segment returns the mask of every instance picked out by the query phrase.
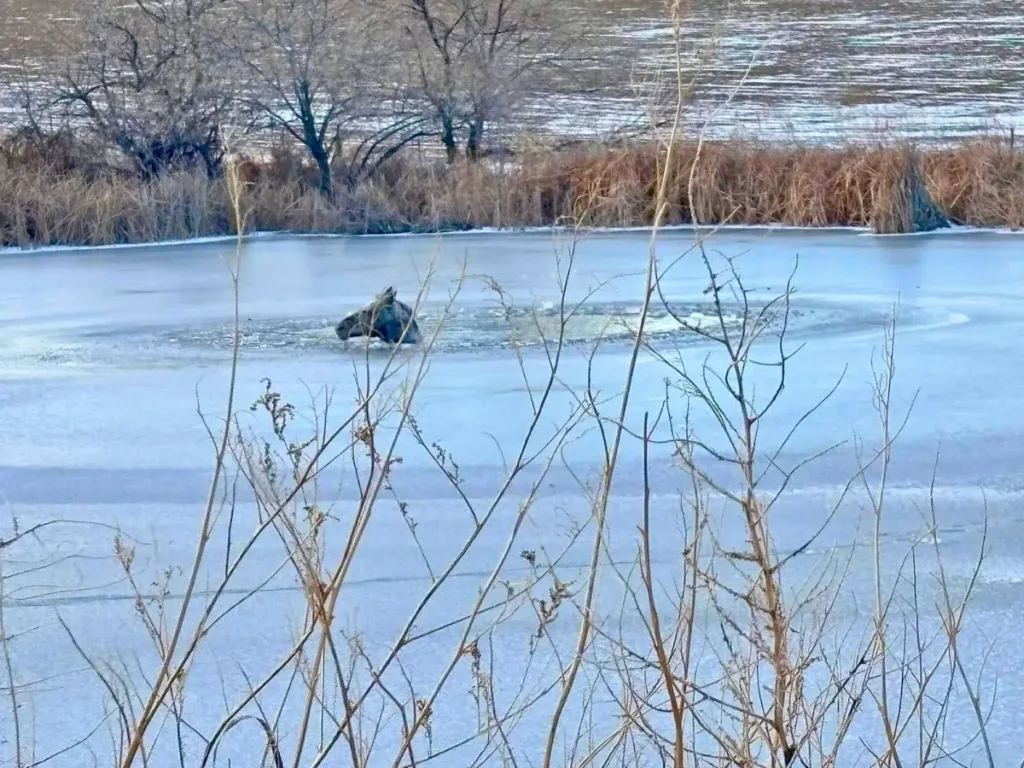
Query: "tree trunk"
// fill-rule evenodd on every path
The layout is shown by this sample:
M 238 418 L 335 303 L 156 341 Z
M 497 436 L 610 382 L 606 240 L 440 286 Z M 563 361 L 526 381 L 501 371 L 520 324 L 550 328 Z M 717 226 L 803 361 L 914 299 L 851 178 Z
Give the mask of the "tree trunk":
M 329 159 L 326 152 L 322 146 L 309 147 L 318 169 L 319 175 L 319 191 L 322 196 L 329 198 L 333 198 L 333 182 L 332 171 Z
M 454 122 L 449 116 L 443 119 L 443 126 L 441 139 L 446 151 L 447 161 L 450 166 L 455 162 L 457 151 L 457 147 L 455 135 Z
M 476 117 L 470 123 L 466 151 L 468 159 L 475 161 L 480 157 L 482 137 L 483 138 L 485 123 L 483 117 Z
M 324 196 L 329 198 L 333 197 L 333 181 L 329 153 L 325 145 L 317 121 L 316 112 L 314 108 L 314 96 L 310 88 L 309 82 L 304 78 L 298 78 L 294 84 L 297 106 L 297 113 L 302 126 L 302 141 L 310 153 L 317 167 L 319 174 L 319 192 Z

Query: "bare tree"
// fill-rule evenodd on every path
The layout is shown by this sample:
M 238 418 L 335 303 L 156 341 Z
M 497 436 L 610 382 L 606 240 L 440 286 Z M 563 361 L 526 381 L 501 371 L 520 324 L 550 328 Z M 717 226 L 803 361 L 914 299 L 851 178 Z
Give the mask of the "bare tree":
M 423 118 L 405 115 L 389 104 L 388 89 L 383 83 L 382 68 L 388 53 L 381 31 L 381 6 L 359 0 L 238 0 L 239 18 L 234 50 L 240 69 L 250 76 L 245 100 L 262 125 L 283 130 L 309 153 L 319 172 L 319 191 L 331 196 L 335 183 L 332 167 L 344 159 L 345 181 L 351 185 L 373 173 L 385 161 L 422 133 Z
M 556 65 L 560 57 L 571 45 L 571 36 L 554 33 L 568 27 L 557 15 L 557 4 L 538 0 L 405 0 L 403 33 L 408 44 L 409 81 L 430 114 L 450 162 L 454 161 L 463 134 L 467 156 L 472 159 L 479 156 L 488 123 L 510 116 L 525 94 L 526 74 Z
M 170 168 L 201 167 L 211 176 L 218 174 L 222 157 L 221 130 L 234 100 L 216 38 L 224 5 L 223 0 L 132 0 L 126 4 L 113 0 L 93 0 L 84 17 L 85 23 L 62 40 L 67 56 L 50 106 L 62 106 L 71 122 L 84 122 L 105 142 L 124 152 L 142 177 L 154 177 Z

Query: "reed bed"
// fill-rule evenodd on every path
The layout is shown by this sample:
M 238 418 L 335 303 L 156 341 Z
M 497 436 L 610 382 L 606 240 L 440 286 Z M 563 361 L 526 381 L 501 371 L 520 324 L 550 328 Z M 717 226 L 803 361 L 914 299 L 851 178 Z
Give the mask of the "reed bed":
M 371 179 L 356 185 L 341 185 L 332 199 L 318 193 L 315 173 L 297 156 L 280 149 L 264 160 L 247 159 L 239 166 L 252 229 L 278 232 L 367 234 L 387 232 L 549 226 L 568 220 L 595 227 L 649 226 L 653 220 L 655 183 L 666 149 L 651 142 L 625 145 L 577 144 L 569 148 L 533 146 L 504 161 L 458 162 L 450 166 L 408 156 L 396 158 Z M 913 231 L 910 179 L 916 175 L 934 206 L 953 224 L 1017 229 L 1024 226 L 1024 156 L 1001 138 L 985 138 L 942 149 L 917 148 L 906 144 L 836 147 L 761 144 L 743 141 L 680 144 L 673 154 L 675 170 L 667 197 L 666 223 L 869 227 L 882 234 Z M 69 145 L 46 152 L 0 152 L 0 244 L 7 246 L 103 245 L 234 234 L 226 181 L 199 173 L 177 172 L 146 182 L 115 168 L 88 160 L 88 151 Z

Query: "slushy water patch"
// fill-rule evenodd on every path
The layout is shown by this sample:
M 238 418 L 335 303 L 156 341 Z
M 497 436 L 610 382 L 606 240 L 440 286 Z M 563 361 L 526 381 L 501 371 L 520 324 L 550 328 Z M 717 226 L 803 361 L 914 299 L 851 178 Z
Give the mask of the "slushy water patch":
M 418 314 L 417 321 L 424 338 L 430 340 L 436 332 L 436 348 L 440 351 L 507 348 L 515 345 L 529 347 L 555 343 L 578 344 L 603 340 L 610 343 L 627 342 L 634 338 L 640 327 L 642 308 L 634 302 L 597 303 L 563 309 L 552 302 L 545 302 L 533 307 L 457 307 L 445 316 L 443 308 L 427 306 Z M 705 335 L 740 334 L 745 324 L 748 330 L 771 325 L 770 318 L 780 319 L 774 311 L 762 312 L 763 307 L 749 307 L 745 314 L 740 306 L 727 307 L 719 314 L 711 304 L 679 304 L 667 306 L 657 302 L 650 309 L 644 322 L 644 335 L 649 339 L 668 339 L 683 343 L 704 343 Z M 324 318 L 306 318 L 286 321 L 276 319 L 243 321 L 239 333 L 242 347 L 269 350 L 336 350 L 342 348 L 363 348 L 367 342 L 359 338 L 341 342 L 334 332 L 335 320 Z M 162 333 L 165 342 L 180 347 L 230 347 L 233 339 L 233 328 L 227 324 L 214 327 L 183 328 Z M 853 322 L 852 312 L 820 308 L 792 309 L 789 321 L 790 332 L 828 326 L 838 321 Z M 372 341 L 371 346 L 385 346 Z
M 539 349 L 561 343 L 568 345 L 591 345 L 600 341 L 603 348 L 630 345 L 641 327 L 642 307 L 637 301 L 597 302 L 562 307 L 552 300 L 529 306 L 480 305 L 456 306 L 446 314 L 444 305 L 427 305 L 418 312 L 417 321 L 425 341 L 436 337 L 433 349 L 438 353 L 502 350 L 514 347 Z M 69 372 L 95 366 L 123 366 L 153 368 L 176 368 L 182 365 L 221 365 L 233 345 L 234 329 L 230 322 L 198 322 L 191 324 L 166 324 L 126 327 L 122 322 L 91 327 L 54 329 L 0 340 L 0 360 L 8 372 L 16 368 Z M 793 340 L 856 333 L 881 333 L 891 307 L 865 297 L 864 301 L 833 303 L 819 299 L 795 299 L 786 319 L 781 304 L 751 303 L 746 309 L 735 303 L 716 309 L 711 302 L 653 302 L 643 322 L 644 337 L 649 343 L 683 348 L 709 345 L 709 339 L 729 335 L 734 343 L 744 334 L 759 333 L 764 340 L 775 339 L 785 318 L 787 337 Z M 334 331 L 339 317 L 313 316 L 286 318 L 272 317 L 241 318 L 240 344 L 250 355 L 357 354 L 368 347 L 385 354 L 389 347 L 382 341 L 357 338 L 342 342 Z M 902 326 L 924 330 L 965 322 L 966 316 L 943 307 L 903 306 L 900 317 Z

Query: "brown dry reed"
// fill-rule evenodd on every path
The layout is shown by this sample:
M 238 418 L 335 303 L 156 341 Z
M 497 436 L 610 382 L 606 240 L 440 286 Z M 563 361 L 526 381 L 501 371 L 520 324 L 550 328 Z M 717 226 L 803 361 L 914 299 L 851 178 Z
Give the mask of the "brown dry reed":
M 667 152 L 663 143 L 577 144 L 567 149 L 535 144 L 505 161 L 459 162 L 450 167 L 409 155 L 395 159 L 374 178 L 353 187 L 342 186 L 332 200 L 318 193 L 314 172 L 286 150 L 277 150 L 265 161 L 246 160 L 239 165 L 251 231 L 351 234 L 549 226 L 571 221 L 581 226 L 608 227 L 650 226 L 654 218 L 657 168 Z M 664 224 L 834 226 L 868 227 L 881 234 L 912 231 L 907 180 L 916 163 L 929 196 L 953 224 L 1020 229 L 1024 224 L 1024 157 L 1000 138 L 984 138 L 941 149 L 918 149 L 905 144 L 837 147 L 768 144 L 742 141 L 680 142 L 675 148 Z M 150 182 L 86 161 L 87 153 L 70 145 L 45 153 L 8 150 L 0 154 L 0 245 L 30 247 L 53 245 L 105 245 L 235 234 L 226 179 L 179 171 Z

